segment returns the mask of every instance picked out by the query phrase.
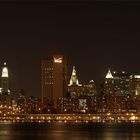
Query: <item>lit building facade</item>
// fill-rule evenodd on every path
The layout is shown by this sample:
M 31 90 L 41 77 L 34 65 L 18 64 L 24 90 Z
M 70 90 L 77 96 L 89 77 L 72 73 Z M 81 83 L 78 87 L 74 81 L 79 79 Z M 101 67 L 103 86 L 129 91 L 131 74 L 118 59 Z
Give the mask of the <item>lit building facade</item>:
M 10 92 L 8 84 L 9 76 L 8 72 L 8 68 L 5 62 L 4 65 L 2 69 L 1 81 L 1 85 L 0 98 L 0 104 L 7 105 L 7 106 L 11 106 L 11 99 Z
M 133 105 L 134 107 L 132 108 L 136 109 L 136 112 L 139 113 L 140 113 L 140 75 L 131 75 L 130 78 L 130 87 L 131 97 L 132 99 L 131 100 L 133 101 Z
M 68 93 L 70 94 L 71 100 L 72 102 L 76 102 L 73 105 L 73 109 L 71 109 L 75 112 L 84 113 L 91 112 L 95 112 L 93 113 L 97 112 L 97 99 L 96 95 L 97 95 L 95 83 L 93 80 L 89 80 L 91 81 L 89 83 L 85 85 L 79 84 L 79 81 L 77 75 L 75 66 L 73 66 L 72 74 L 70 80 L 68 87 Z
M 103 95 L 102 99 L 103 97 L 102 102 L 103 102 L 102 106 L 102 110 L 105 114 L 106 112 L 110 113 L 113 113 L 115 108 L 115 99 L 114 84 L 114 78 L 109 68 L 107 75 L 106 75 L 104 84 L 103 89 Z
M 130 78 L 130 91 L 132 95 L 140 95 L 140 75 L 131 75 Z
M 129 89 L 130 83 L 130 78 L 131 74 L 124 71 L 120 72 L 122 73 L 116 73 L 118 72 L 113 73 L 114 80 L 115 90 L 114 88 L 115 92 L 115 95 L 121 96 L 125 96 L 132 93 L 130 93 L 130 87 Z
M 6 65 L 6 63 L 4 63 L 4 65 L 2 69 L 2 73 L 1 78 L 2 82 L 1 80 L 2 86 L 2 95 L 9 95 L 10 93 L 8 87 L 8 81 L 9 77 L 8 73 L 8 69 Z
M 82 94 L 83 90 L 83 87 L 80 83 L 79 85 L 79 81 L 77 75 L 75 66 L 73 66 L 72 72 L 70 80 L 68 87 L 68 91 L 70 94 L 72 98 L 76 98 L 78 96 Z
M 46 60 L 42 60 L 42 102 L 43 108 L 49 109 L 53 108 L 57 108 L 57 102 L 59 98 L 64 98 L 67 90 L 67 62 L 62 55 L 56 55 Z
M 119 73 L 116 73 L 118 72 L 113 73 L 114 80 L 114 84 L 115 98 L 115 113 L 123 113 L 127 112 L 133 108 L 133 105 L 128 105 L 133 102 L 130 102 L 131 97 L 130 94 L 131 96 L 130 87 L 130 76 L 131 74 L 124 71 L 123 71 Z
M 138 75 L 132 75 L 123 71 L 124 72 L 119 73 L 116 73 L 116 72 L 112 74 L 110 70 L 109 70 L 107 74 L 103 88 L 102 105 L 103 112 L 110 113 L 123 113 L 130 112 L 134 113 L 139 111 L 137 110 L 140 110 L 139 106 L 140 96 L 140 76 Z

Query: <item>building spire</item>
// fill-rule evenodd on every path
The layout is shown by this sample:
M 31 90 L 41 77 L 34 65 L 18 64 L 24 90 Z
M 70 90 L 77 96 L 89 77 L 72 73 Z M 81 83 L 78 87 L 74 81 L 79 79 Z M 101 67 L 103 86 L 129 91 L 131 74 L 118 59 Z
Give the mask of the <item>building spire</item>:
M 5 61 L 4 64 L 4 65 L 2 69 L 2 73 L 1 77 L 7 77 L 8 79 L 8 69 Z
M 108 71 L 108 72 L 106 76 L 106 79 L 113 79 L 112 73 L 111 72 L 109 68 Z
M 2 72 L 1 79 L 2 81 L 1 82 L 2 86 L 1 84 L 2 88 L 2 92 L 1 90 L 2 94 L 3 95 L 9 95 L 10 94 L 10 90 L 8 88 L 8 76 L 9 78 L 8 73 L 8 69 L 6 63 L 7 62 L 4 62 L 4 66 L 2 68 Z
M 75 66 L 73 66 L 72 74 L 71 77 L 70 81 L 69 86 L 74 85 L 79 85 L 79 83 L 76 73 Z

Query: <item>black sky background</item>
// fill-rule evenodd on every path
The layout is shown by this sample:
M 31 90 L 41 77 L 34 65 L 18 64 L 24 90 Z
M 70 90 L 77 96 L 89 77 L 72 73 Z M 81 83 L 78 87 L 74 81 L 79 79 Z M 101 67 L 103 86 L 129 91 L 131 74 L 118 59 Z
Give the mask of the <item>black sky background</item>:
M 41 59 L 46 58 L 52 54 L 64 54 L 68 61 L 68 68 L 69 76 L 71 73 L 72 65 L 75 65 L 77 70 L 78 76 L 80 83 L 87 83 L 90 79 L 94 79 L 98 86 L 102 83 L 108 68 L 118 71 L 123 70 L 134 73 L 140 73 L 140 2 L 118 2 L 120 1 L 113 2 L 109 1 L 91 2 L 84 2 L 80 1 L 74 2 L 64 2 L 60 1 L 46 2 L 29 2 L 23 1 L 25 2 L 0 2 L 0 68 L 5 60 L 8 64 L 10 76 L 9 80 L 11 89 L 14 92 L 24 88 L 26 95 L 32 95 L 39 96 L 41 91 Z

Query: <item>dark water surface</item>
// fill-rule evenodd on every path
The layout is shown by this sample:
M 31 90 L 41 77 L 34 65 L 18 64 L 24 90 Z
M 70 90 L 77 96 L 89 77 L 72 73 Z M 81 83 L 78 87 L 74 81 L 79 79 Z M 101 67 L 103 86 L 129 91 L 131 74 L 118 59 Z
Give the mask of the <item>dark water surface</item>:
M 126 123 L 128 124 L 115 124 L 107 123 L 109 124 L 91 123 L 59 123 L 55 122 L 57 123 L 43 123 L 33 124 L 29 123 L 23 124 L 0 124 L 0 140 L 140 140 L 140 124 Z

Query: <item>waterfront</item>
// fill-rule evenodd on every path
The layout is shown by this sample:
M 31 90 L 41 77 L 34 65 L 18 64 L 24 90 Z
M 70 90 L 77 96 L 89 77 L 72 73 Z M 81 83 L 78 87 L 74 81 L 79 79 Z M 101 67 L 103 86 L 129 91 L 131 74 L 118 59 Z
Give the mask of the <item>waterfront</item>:
M 12 124 L 0 124 L 0 140 L 23 140 L 27 139 L 40 140 L 49 140 L 47 139 L 56 140 L 83 140 L 139 140 L 140 138 L 140 124 L 138 123 L 121 123 L 117 124 L 111 123 L 66 123 L 55 122 L 51 123 L 32 123 Z
M 128 114 L 113 114 L 107 113 L 109 114 L 0 114 L 0 123 L 21 123 L 19 122 L 25 123 L 29 122 L 33 123 L 38 122 L 38 123 L 42 122 L 46 123 L 46 122 L 50 123 L 51 122 L 62 122 L 66 123 L 71 122 L 76 122 L 74 123 L 83 122 L 87 123 L 90 122 L 99 122 L 108 123 L 106 122 L 114 123 L 118 123 L 127 122 L 127 123 L 131 122 L 135 122 L 140 123 L 140 114 L 126 113 Z

